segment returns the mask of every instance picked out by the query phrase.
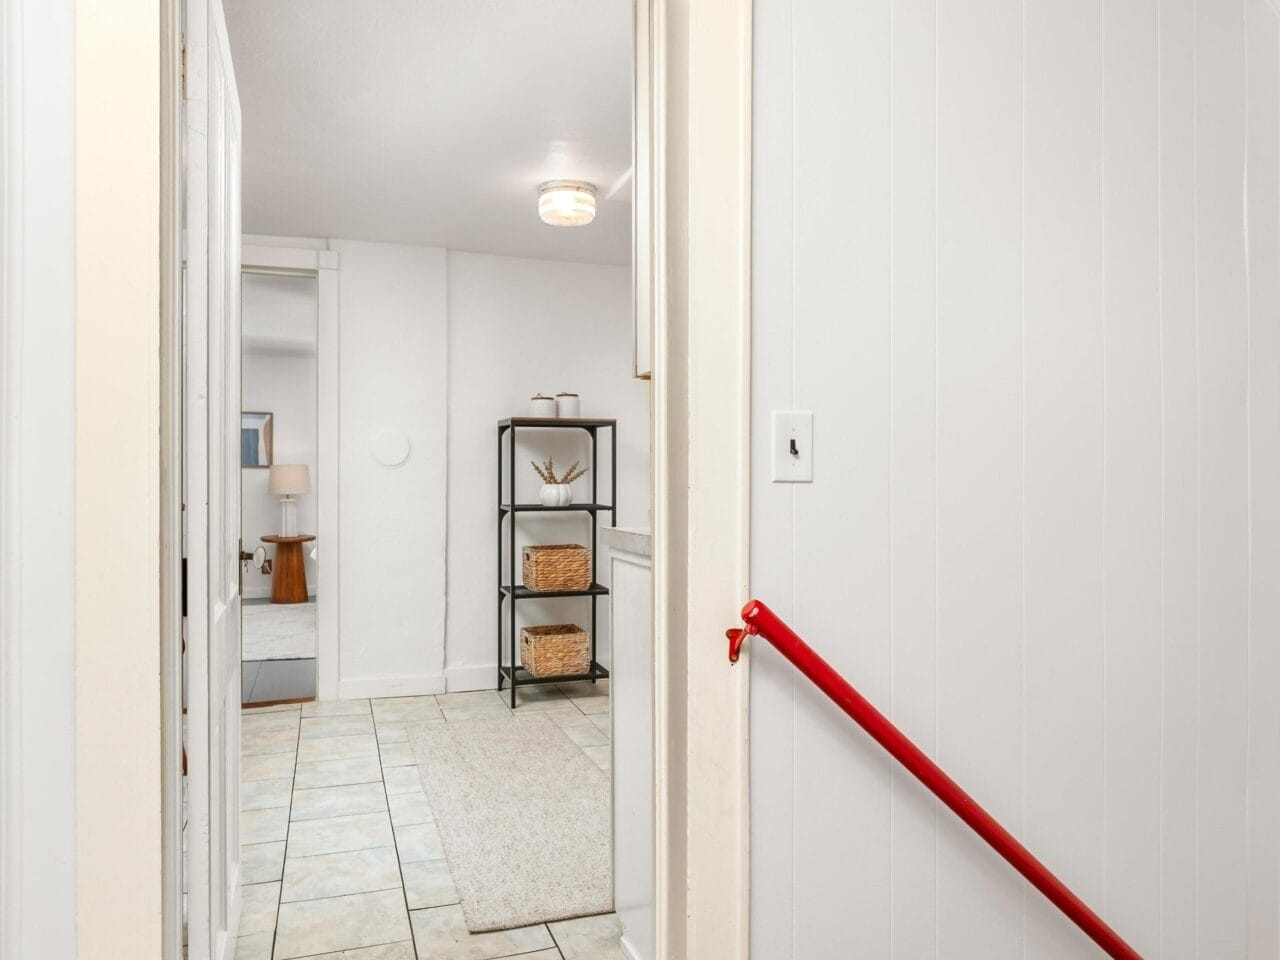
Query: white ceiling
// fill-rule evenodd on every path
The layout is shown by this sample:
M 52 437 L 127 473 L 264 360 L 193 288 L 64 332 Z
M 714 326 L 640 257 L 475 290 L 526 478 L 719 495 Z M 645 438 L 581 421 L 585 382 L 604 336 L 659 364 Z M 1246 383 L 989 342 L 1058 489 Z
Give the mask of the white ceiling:
M 478 252 L 602 263 L 628 263 L 630 255 L 629 188 L 632 0 L 224 0 L 244 123 L 243 221 L 246 233 L 366 239 L 420 243 Z M 602 197 L 593 224 L 576 228 L 545 226 L 536 215 L 536 185 L 557 178 L 583 179 L 598 185 Z M 624 183 L 614 200 L 602 198 L 619 182 Z

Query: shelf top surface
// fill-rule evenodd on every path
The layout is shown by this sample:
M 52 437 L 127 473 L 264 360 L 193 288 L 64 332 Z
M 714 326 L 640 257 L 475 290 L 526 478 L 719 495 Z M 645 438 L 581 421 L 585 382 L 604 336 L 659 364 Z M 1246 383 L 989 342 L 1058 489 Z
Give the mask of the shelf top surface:
M 592 429 L 602 427 L 616 427 L 616 419 L 580 418 L 547 418 L 525 417 L 510 417 L 498 421 L 498 427 L 578 428 Z
M 503 584 L 500 589 L 502 593 L 513 595 L 518 599 L 568 597 L 579 597 L 607 595 L 609 591 L 607 587 L 597 582 L 593 582 L 589 588 L 581 590 L 563 590 L 535 591 L 521 584 L 512 589 L 511 585 Z
M 590 512 L 609 511 L 613 509 L 609 504 L 588 503 L 572 504 L 565 506 L 547 506 L 542 504 L 518 503 L 513 508 L 518 512 L 561 512 L 586 511 Z M 508 503 L 501 503 L 498 508 L 504 512 L 512 511 L 512 505 Z

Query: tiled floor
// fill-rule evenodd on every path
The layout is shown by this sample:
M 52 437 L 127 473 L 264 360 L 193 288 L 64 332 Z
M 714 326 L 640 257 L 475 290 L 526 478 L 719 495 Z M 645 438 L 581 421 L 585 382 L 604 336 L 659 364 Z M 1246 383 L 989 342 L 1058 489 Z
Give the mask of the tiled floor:
M 468 933 L 405 730 L 412 724 L 512 716 L 504 700 L 491 691 L 406 698 L 322 702 L 244 710 L 242 721 L 242 777 L 241 820 L 243 908 L 236 960 L 492 960 L 517 956 L 524 960 L 622 960 L 617 919 L 610 915 L 477 935 Z M 607 770 L 610 763 L 608 681 L 602 683 L 522 688 L 518 711 L 545 710 L 596 764 Z

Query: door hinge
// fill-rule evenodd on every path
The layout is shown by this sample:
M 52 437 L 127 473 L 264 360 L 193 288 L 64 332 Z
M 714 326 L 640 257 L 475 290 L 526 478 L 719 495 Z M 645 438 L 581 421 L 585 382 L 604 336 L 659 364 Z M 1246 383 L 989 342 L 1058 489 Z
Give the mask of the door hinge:
M 185 34 L 180 34 L 180 80 L 181 100 L 187 99 L 187 47 Z
M 181 561 L 181 614 L 184 619 L 188 616 L 188 579 L 187 575 L 188 563 L 187 558 L 183 557 Z

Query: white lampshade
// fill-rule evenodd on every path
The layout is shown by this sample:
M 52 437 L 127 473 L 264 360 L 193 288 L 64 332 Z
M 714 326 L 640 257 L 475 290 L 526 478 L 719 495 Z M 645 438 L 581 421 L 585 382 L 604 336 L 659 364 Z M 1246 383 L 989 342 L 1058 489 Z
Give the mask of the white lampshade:
M 279 464 L 270 466 L 269 484 L 268 491 L 271 495 L 283 496 L 290 496 L 309 493 L 311 489 L 309 467 L 304 464 Z
M 589 224 L 594 219 L 596 211 L 596 187 L 583 181 L 557 180 L 540 183 L 538 207 L 540 218 L 548 224 L 563 226 L 577 226 Z

